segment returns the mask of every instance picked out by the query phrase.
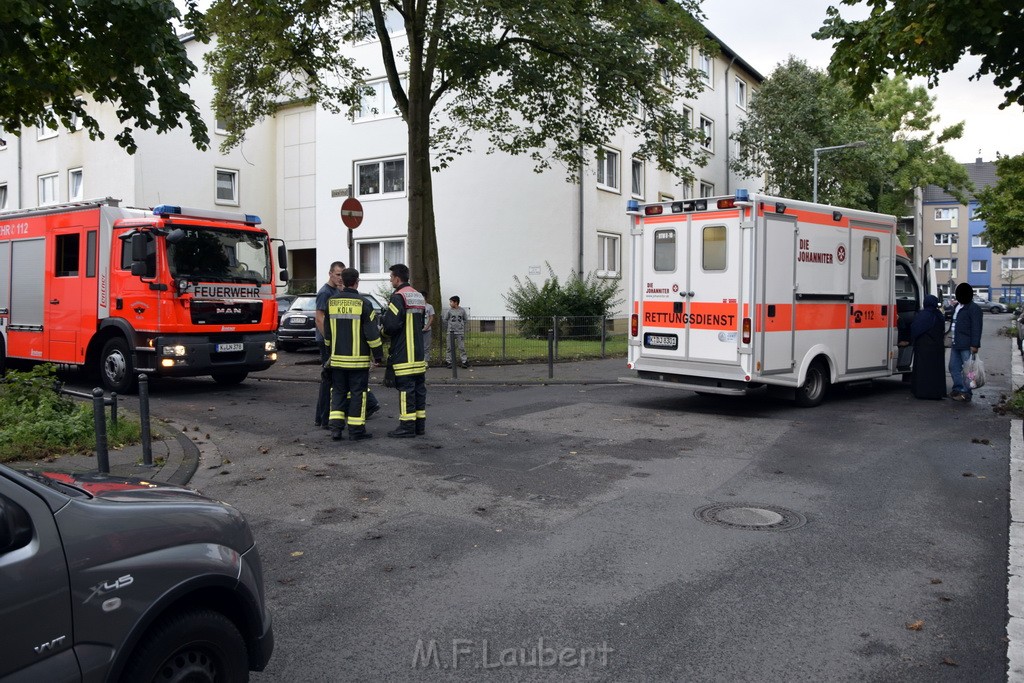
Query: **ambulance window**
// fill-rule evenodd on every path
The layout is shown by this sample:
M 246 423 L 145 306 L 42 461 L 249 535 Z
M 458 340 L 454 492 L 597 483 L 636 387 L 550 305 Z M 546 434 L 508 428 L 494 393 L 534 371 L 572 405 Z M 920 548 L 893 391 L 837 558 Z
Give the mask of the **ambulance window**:
M 722 270 L 726 270 L 726 230 L 725 226 L 710 226 L 703 229 L 703 254 L 702 261 L 703 269 L 707 271 Z
M 65 235 L 58 235 L 56 241 L 56 254 L 55 273 L 57 277 L 70 277 L 79 275 L 79 257 L 80 235 L 76 234 L 67 234 Z
M 87 231 L 86 260 L 86 277 L 90 278 L 94 278 L 96 274 L 96 259 L 97 237 L 96 231 Z
M 862 244 L 862 278 L 876 280 L 879 276 L 880 254 L 880 242 L 878 238 L 870 237 L 864 237 Z
M 676 267 L 676 234 L 675 230 L 663 230 L 654 232 L 654 271 L 674 271 Z
M 146 274 L 141 277 L 152 278 L 156 276 L 156 247 L 153 236 L 146 232 L 147 253 L 146 262 L 147 265 Z M 121 265 L 121 269 L 130 271 L 132 264 L 132 251 L 130 239 L 121 239 L 122 260 Z

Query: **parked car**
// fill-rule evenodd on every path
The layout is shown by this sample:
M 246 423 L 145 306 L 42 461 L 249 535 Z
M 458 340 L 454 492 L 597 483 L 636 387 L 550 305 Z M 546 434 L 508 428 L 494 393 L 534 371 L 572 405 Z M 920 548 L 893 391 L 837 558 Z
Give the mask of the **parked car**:
M 293 351 L 303 346 L 315 345 L 315 324 L 316 294 L 303 294 L 298 295 L 287 312 L 282 317 L 278 330 L 278 348 L 285 351 Z M 383 311 L 382 304 L 371 294 L 362 294 L 363 298 L 370 303 L 379 320 Z
M 280 326 L 280 322 L 283 315 L 290 307 L 296 298 L 296 295 L 284 294 L 276 296 L 276 300 L 278 312 L 278 323 Z
M 973 300 L 982 310 L 992 313 L 1005 313 L 1010 310 L 1008 306 L 1000 302 L 994 302 L 983 298 L 979 296 L 975 296 Z M 957 304 L 956 299 L 951 297 L 944 300 L 944 315 L 947 320 L 951 319 Z
M 271 619 L 266 607 L 261 561 L 250 529 L 241 513 L 228 505 L 172 485 L 106 475 L 21 472 L 0 465 L 0 599 L 5 627 L 0 660 L 0 680 L 41 681 L 150 681 L 154 680 L 247 681 L 249 671 L 262 671 L 272 655 L 274 641 Z
M 987 300 L 975 295 L 974 299 L 974 303 L 978 304 L 983 310 L 992 313 L 1005 313 L 1009 311 L 1009 307 L 1001 302 Z

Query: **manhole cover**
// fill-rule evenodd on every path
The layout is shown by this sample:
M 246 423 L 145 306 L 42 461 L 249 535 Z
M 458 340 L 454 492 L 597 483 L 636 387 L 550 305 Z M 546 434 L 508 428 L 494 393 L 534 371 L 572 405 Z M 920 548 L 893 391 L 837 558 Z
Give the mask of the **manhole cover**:
M 797 512 L 776 506 L 745 504 L 729 504 L 715 503 L 698 508 L 694 513 L 696 518 L 707 523 L 730 528 L 755 531 L 783 531 L 802 527 L 806 522 L 806 518 Z

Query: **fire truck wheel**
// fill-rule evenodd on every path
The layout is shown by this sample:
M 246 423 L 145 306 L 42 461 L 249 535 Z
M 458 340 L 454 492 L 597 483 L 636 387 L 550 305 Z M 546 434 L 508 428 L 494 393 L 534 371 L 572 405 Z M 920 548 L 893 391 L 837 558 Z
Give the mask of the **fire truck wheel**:
M 245 380 L 248 374 L 248 371 L 234 371 L 230 372 L 219 372 L 210 374 L 217 384 L 225 385 L 236 385 Z
M 827 393 L 830 382 L 827 366 L 819 360 L 813 362 L 808 369 L 805 381 L 796 391 L 795 401 L 797 406 L 804 407 L 816 407 L 822 403 Z
M 101 356 L 100 374 L 103 385 L 110 391 L 123 394 L 130 393 L 134 390 L 136 380 L 132 358 L 127 342 L 122 337 L 115 337 L 110 339 L 104 344 Z

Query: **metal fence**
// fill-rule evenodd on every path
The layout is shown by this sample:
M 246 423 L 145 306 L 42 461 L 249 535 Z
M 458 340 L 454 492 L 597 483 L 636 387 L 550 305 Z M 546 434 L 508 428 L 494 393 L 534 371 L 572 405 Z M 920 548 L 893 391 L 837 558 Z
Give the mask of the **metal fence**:
M 620 318 L 572 316 L 557 316 L 529 318 L 471 316 L 467 323 L 464 341 L 470 363 L 488 364 L 506 362 L 545 362 L 549 355 L 549 331 L 553 332 L 554 360 L 563 361 L 624 356 L 627 348 L 628 320 Z M 433 326 L 433 337 L 428 361 L 433 365 L 444 364 L 448 341 L 447 330 L 442 329 L 439 314 Z M 456 363 L 460 360 L 456 349 Z

